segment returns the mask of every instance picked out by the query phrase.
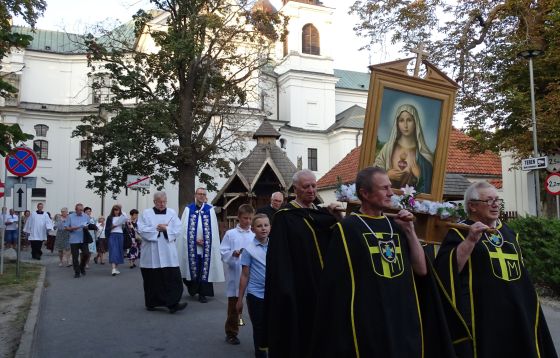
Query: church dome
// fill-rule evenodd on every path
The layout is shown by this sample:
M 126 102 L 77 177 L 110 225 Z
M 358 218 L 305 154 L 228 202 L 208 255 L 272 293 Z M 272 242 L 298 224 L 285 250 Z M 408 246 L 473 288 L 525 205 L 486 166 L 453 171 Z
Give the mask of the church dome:
M 269 0 L 257 0 L 251 10 L 252 12 L 257 11 L 262 11 L 266 13 L 273 13 L 277 12 L 276 8 L 271 4 Z

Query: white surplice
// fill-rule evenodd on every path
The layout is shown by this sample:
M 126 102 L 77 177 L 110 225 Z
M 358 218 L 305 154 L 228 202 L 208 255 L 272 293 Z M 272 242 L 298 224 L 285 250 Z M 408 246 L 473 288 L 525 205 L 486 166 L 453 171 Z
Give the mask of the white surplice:
M 27 220 L 24 227 L 24 232 L 29 234 L 28 240 L 32 240 L 43 241 L 47 240 L 47 231 L 53 229 L 53 223 L 51 219 L 46 212 L 39 214 L 37 212 L 33 211 L 30 216 Z
M 176 213 L 173 209 L 167 208 L 165 214 L 155 214 L 154 208 L 144 210 L 137 222 L 139 235 L 142 237 L 142 248 L 140 260 L 140 267 L 145 268 L 179 267 L 179 262 L 177 253 L 176 242 L 181 230 L 181 223 Z M 167 240 L 162 232 L 158 232 L 156 228 L 160 224 L 167 224 Z
M 220 249 L 222 260 L 225 264 L 225 270 L 227 286 L 226 293 L 227 297 L 238 297 L 240 277 L 241 273 L 240 256 L 236 257 L 233 256 L 233 251 L 238 250 L 245 249 L 250 242 L 254 239 L 255 235 L 250 228 L 246 230 L 242 229 L 238 224 L 235 228 L 228 230 L 224 236 L 220 246 Z

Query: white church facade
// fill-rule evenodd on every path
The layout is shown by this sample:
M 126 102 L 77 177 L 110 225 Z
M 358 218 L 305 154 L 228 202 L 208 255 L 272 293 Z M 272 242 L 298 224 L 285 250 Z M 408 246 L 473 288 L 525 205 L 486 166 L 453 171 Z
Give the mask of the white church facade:
M 262 119 L 268 120 L 281 135 L 277 143 L 293 163 L 299 167 L 312 169 L 319 179 L 361 142 L 370 73 L 334 69 L 336 49 L 331 40 L 336 30 L 333 24 L 334 9 L 324 6 L 317 0 L 285 0 L 279 11 L 290 17 L 287 42 L 276 44 L 273 66 L 259 75 L 260 98 L 255 103 L 255 128 L 246 128 L 246 134 L 257 129 Z M 35 135 L 26 145 L 34 149 L 38 157 L 38 165 L 29 182 L 28 202 L 28 208 L 33 209 L 38 202 L 44 202 L 48 212 L 58 212 L 62 206 L 72 208 L 75 203 L 80 202 L 92 207 L 96 216 L 102 211 L 107 214 L 112 204 L 121 203 L 126 211 L 134 208 L 143 209 L 152 205 L 150 196 L 137 196 L 135 192 L 125 190 L 115 197 L 108 194 L 104 201 L 85 185 L 91 174 L 77 168 L 79 160 L 85 157 L 91 149 L 87 141 L 72 137 L 72 133 L 83 117 L 98 113 L 101 97 L 92 90 L 86 56 L 76 45 L 75 35 L 37 29 L 33 41 L 28 48 L 14 51 L 2 60 L 3 72 L 12 73 L 11 80 L 20 90 L 16 99 L 0 100 L 1 121 L 7 124 L 18 123 L 23 131 Z M 177 186 L 168 183 L 164 188 L 168 193 L 169 206 L 177 208 Z M 248 139 L 247 153 L 236 153 L 231 159 L 243 159 L 254 144 Z M 14 182 L 10 174 L 1 174 L 2 181 Z M 259 0 L 257 6 L 273 7 L 267 0 Z M 12 196 L 5 199 L 5 206 L 12 207 Z M 217 178 L 218 189 L 228 178 Z M 149 42 L 137 41 L 140 45 L 149 46 Z M 16 28 L 20 33 L 30 29 Z M 156 17 L 155 21 L 164 21 Z

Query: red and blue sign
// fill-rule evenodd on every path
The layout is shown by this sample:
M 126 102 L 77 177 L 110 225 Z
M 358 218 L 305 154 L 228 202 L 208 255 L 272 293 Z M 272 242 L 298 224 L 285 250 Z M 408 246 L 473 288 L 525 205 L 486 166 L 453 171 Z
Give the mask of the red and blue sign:
M 5 164 L 8 171 L 13 175 L 22 177 L 31 174 L 35 169 L 37 165 L 37 158 L 34 151 L 29 148 L 25 147 L 19 147 L 15 149 L 15 152 L 8 155 L 5 160 Z

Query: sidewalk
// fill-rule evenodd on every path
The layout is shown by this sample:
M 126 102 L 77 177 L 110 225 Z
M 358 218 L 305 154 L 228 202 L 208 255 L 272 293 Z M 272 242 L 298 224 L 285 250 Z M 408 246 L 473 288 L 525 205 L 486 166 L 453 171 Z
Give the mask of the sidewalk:
M 183 297 L 189 304 L 185 310 L 170 315 L 166 310 L 151 312 L 145 310 L 143 297 L 142 280 L 139 268 L 129 269 L 127 264 L 119 267 L 121 274 L 112 278 L 110 264 L 97 265 L 92 262 L 86 276 L 77 279 L 73 278 L 73 268 L 58 267 L 56 261 L 51 261 L 50 253 L 43 256 L 47 267 L 46 285 L 41 302 L 41 311 L 38 324 L 37 340 L 34 345 L 33 358 L 68 357 L 96 357 L 100 356 L 119 357 L 249 357 L 253 356 L 252 339 L 252 330 L 247 313 L 245 316 L 246 326 L 240 328 L 241 346 L 232 346 L 225 343 L 224 325 L 226 316 L 226 303 L 223 284 L 215 285 L 216 296 L 207 303 L 202 304 L 186 295 L 186 289 Z

